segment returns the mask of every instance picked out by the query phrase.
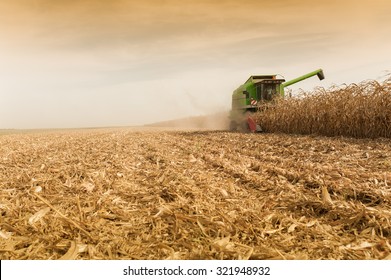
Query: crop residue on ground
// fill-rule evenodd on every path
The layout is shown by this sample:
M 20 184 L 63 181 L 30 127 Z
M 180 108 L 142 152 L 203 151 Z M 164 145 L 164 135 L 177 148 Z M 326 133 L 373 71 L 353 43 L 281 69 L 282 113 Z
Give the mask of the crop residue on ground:
M 280 135 L 276 134 L 248 134 L 221 132 L 138 131 L 123 128 L 109 129 L 62 131 L 1 135 L 0 140 L 0 259 L 391 259 L 391 141 L 383 139 L 375 140 Z

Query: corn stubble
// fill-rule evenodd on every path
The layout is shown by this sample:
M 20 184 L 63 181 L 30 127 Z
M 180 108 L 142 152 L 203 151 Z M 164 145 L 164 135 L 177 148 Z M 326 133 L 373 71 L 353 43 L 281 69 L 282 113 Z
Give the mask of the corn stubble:
M 391 258 L 391 171 L 391 144 L 389 139 L 351 139 L 275 134 L 249 134 L 222 132 L 135 131 L 123 128 L 115 129 L 61 131 L 4 135 L 0 137 L 0 259 L 387 259 Z
M 256 120 L 265 132 L 278 132 L 298 134 L 315 134 L 329 136 L 343 136 L 359 138 L 376 138 L 380 137 L 391 138 L 391 75 L 384 82 L 380 83 L 376 81 L 366 81 L 359 84 L 352 84 L 347 86 L 337 87 L 332 87 L 328 89 L 321 88 L 317 88 L 312 92 L 305 92 L 298 97 L 282 99 L 278 99 L 274 102 L 263 106 L 264 110 L 260 111 L 256 113 Z

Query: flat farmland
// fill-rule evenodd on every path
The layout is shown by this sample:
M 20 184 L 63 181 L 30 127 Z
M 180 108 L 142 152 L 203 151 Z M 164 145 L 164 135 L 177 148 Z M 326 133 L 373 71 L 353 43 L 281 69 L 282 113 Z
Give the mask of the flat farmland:
M 107 128 L 51 131 L 6 132 L 0 136 L 0 259 L 391 259 L 391 141 L 387 139 L 375 140 L 277 134 L 252 134 L 221 131 L 172 131 L 161 128 Z

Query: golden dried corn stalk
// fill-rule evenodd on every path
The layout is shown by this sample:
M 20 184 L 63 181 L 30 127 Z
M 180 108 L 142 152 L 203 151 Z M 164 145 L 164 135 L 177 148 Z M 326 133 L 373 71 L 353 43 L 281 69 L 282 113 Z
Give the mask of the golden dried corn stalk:
M 341 87 L 333 87 L 329 89 L 317 88 L 312 92 L 306 92 L 297 97 L 282 99 L 276 99 L 275 102 L 264 105 L 263 110 L 256 113 L 256 120 L 265 132 L 278 132 L 298 134 L 314 134 L 330 136 L 345 136 L 359 138 L 375 138 L 382 137 L 391 138 L 391 75 L 382 83 L 375 81 L 368 81 Z

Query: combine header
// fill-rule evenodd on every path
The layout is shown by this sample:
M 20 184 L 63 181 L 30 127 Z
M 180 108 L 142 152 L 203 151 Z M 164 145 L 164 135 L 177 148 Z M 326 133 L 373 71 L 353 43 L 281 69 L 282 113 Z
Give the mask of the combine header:
M 232 107 L 230 117 L 230 130 L 240 130 L 244 131 L 249 130 L 252 132 L 261 131 L 261 128 L 256 123 L 252 116 L 252 113 L 256 112 L 262 103 L 271 101 L 275 97 L 279 95 L 284 97 L 284 88 L 311 77 L 317 75 L 320 80 L 324 79 L 323 69 L 319 69 L 299 77 L 286 82 L 285 79 L 277 79 L 275 75 L 258 75 L 252 76 L 242 85 L 233 92 L 232 97 Z

